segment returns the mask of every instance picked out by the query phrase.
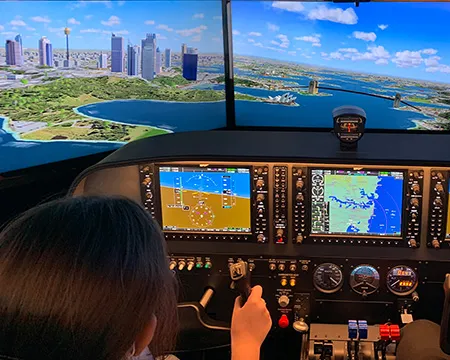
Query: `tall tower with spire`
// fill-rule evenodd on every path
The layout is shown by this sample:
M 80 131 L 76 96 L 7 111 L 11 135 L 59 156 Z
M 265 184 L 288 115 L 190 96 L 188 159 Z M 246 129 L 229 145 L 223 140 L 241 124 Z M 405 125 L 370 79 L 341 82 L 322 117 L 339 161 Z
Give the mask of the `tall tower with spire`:
M 66 59 L 64 62 L 64 67 L 70 67 L 70 62 L 69 45 L 69 36 L 71 31 L 70 28 L 66 27 L 64 30 L 64 33 L 66 37 Z

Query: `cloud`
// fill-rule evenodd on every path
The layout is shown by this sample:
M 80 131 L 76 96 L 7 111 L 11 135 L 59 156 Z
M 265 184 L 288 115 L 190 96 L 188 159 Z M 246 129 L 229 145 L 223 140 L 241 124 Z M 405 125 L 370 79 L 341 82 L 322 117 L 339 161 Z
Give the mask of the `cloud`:
M 46 29 L 48 30 L 48 31 L 52 33 L 61 33 L 62 35 L 63 31 L 64 33 L 65 27 L 54 28 L 50 27 Z
M 432 73 L 439 72 L 446 73 L 450 73 L 450 66 L 443 64 L 438 64 L 440 65 L 426 68 L 426 72 L 430 72 Z
M 437 54 L 438 51 L 435 49 L 430 48 L 426 49 L 420 50 L 421 53 L 428 55 L 433 55 Z
M 47 17 L 49 16 L 34 16 L 36 17 L 31 17 L 31 20 L 35 22 L 45 23 L 49 23 L 52 21 Z
M 286 50 L 278 48 L 272 47 L 265 47 L 266 49 L 282 53 L 285 53 L 286 51 Z
M 439 60 L 441 60 L 442 59 L 438 56 L 433 56 L 424 60 L 425 65 L 428 67 L 435 67 L 439 65 Z
M 274 40 L 273 39 L 270 43 L 273 45 L 280 46 L 281 43 Z
M 295 37 L 295 40 L 308 42 L 313 43 L 320 43 L 320 35 L 318 34 L 314 34 L 313 36 L 309 36 Z
M 382 46 L 369 46 L 366 52 L 362 53 L 356 52 L 358 53 L 351 52 L 343 56 L 350 57 L 352 61 L 374 61 L 376 65 L 387 64 L 390 57 L 389 52 Z M 346 55 L 352 55 L 351 56 Z
M 191 17 L 194 19 L 202 19 L 206 16 L 202 13 L 198 13 L 196 14 L 195 14 Z
M 259 32 L 251 32 L 247 35 L 250 36 L 252 36 L 259 37 L 263 35 Z
M 26 30 L 31 31 L 35 31 L 36 29 L 32 27 L 28 26 L 27 25 Z
M 312 46 L 315 47 L 321 47 L 322 46 L 321 43 L 313 43 Z
M 329 55 L 330 58 L 336 60 L 344 60 L 344 56 L 339 52 L 331 52 Z
M 386 24 L 382 24 L 378 25 L 378 28 L 382 30 L 384 30 L 388 28 L 388 25 Z
M 89 20 L 93 18 L 93 15 L 87 15 L 83 18 L 85 18 L 85 20 Z
M 118 31 L 114 31 L 114 34 L 117 35 L 128 35 L 130 32 L 127 30 L 120 30 Z M 109 31 L 103 31 L 103 33 L 112 33 Z
M 297 54 L 296 51 L 288 51 L 288 54 L 292 56 L 295 56 Z
M 396 64 L 398 68 L 399 67 L 403 68 L 418 67 L 423 61 L 420 51 L 414 51 L 404 50 L 406 51 L 397 52 L 394 59 L 392 59 L 392 62 Z
M 320 53 L 322 57 L 328 57 L 328 53 L 324 52 L 322 52 Z
M 171 32 L 175 29 L 168 27 L 170 26 L 163 24 L 161 24 L 157 26 L 157 29 L 165 30 L 169 32 Z
M 3 31 L 4 30 L 4 26 L 0 25 L 0 31 Z
M 268 22 L 267 25 L 268 29 L 271 31 L 279 31 L 280 29 L 280 27 L 272 23 Z
M 18 27 L 15 26 L 10 29 L 14 30 L 18 30 Z
M 213 20 L 222 20 L 222 16 L 213 16 Z
M 299 2 L 289 2 L 279 1 L 275 1 L 272 3 L 272 7 L 275 8 L 285 10 L 290 12 L 301 13 L 305 10 L 304 6 Z
M 71 18 L 67 20 L 68 24 L 76 25 L 80 25 L 80 22 L 78 21 L 74 18 Z
M 180 36 L 186 37 L 191 36 L 195 34 L 199 34 L 203 31 L 207 29 L 208 28 L 204 25 L 201 25 L 201 26 L 194 28 L 190 29 L 176 30 L 176 33 L 182 35 Z
M 4 32 L 0 33 L 1 35 L 8 36 L 13 36 L 17 34 L 16 32 L 12 32 L 6 31 L 8 32 Z
M 255 43 L 257 42 L 253 39 L 249 38 L 248 41 L 250 43 Z
M 325 5 L 321 5 L 316 8 L 312 10 L 308 13 L 307 17 L 312 20 L 321 20 L 350 25 L 357 24 L 358 18 L 356 14 L 352 8 L 347 8 L 345 11 L 341 8 L 329 8 Z
M 352 35 L 354 38 L 366 41 L 375 41 L 377 37 L 375 33 L 374 32 L 370 32 L 370 33 L 358 31 L 354 31 L 352 34 Z
M 202 37 L 201 35 L 197 35 L 193 37 L 192 36 L 191 41 L 196 42 L 200 42 L 202 38 Z
M 10 25 L 13 26 L 27 26 L 27 24 L 22 20 L 12 20 L 11 22 L 10 20 Z
M 105 26 L 111 26 L 120 25 L 120 18 L 116 16 L 109 16 L 111 17 L 107 20 L 109 21 L 101 21 L 101 24 Z
M 212 41 L 217 42 L 222 42 L 222 39 L 219 37 L 214 37 L 213 36 Z
M 153 20 L 146 20 L 144 23 L 144 24 L 149 25 L 154 25 L 155 23 L 155 21 Z
M 240 35 L 241 34 L 240 31 L 236 30 L 233 30 L 232 33 L 234 35 Z
M 313 57 L 307 54 L 301 54 L 301 56 L 306 58 L 310 59 Z
M 167 40 L 167 37 L 158 33 L 157 32 L 156 37 L 158 40 Z
M 91 29 L 84 29 L 80 30 L 80 33 L 99 33 L 103 30 L 98 29 L 94 29 L 90 28 Z
M 340 52 L 347 53 L 358 53 L 358 50 L 355 48 L 341 48 L 337 50 Z
M 257 42 L 259 43 L 255 43 L 254 46 L 259 47 L 261 47 L 262 49 L 263 45 L 261 42 Z
M 276 36 L 281 42 L 279 46 L 283 48 L 288 48 L 290 44 L 290 42 L 286 34 L 280 34 Z

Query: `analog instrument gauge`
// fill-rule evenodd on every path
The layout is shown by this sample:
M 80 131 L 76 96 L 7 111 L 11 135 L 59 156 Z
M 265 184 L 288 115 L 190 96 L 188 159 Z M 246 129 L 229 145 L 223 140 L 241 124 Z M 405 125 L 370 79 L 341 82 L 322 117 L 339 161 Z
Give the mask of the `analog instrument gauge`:
M 400 265 L 394 267 L 388 272 L 387 277 L 387 286 L 390 291 L 394 294 L 400 296 L 405 296 L 411 294 L 416 288 L 418 284 L 418 276 L 414 270 L 407 266 Z
M 343 284 L 343 274 L 339 266 L 335 264 L 331 263 L 323 263 L 318 266 L 315 270 L 313 276 L 313 282 L 316 289 L 321 292 L 330 294 L 339 291 Z
M 379 287 L 380 276 L 377 270 L 373 266 L 369 265 L 359 265 L 351 272 L 350 279 L 350 285 L 353 290 L 357 293 L 365 296 L 373 293 L 377 291 Z

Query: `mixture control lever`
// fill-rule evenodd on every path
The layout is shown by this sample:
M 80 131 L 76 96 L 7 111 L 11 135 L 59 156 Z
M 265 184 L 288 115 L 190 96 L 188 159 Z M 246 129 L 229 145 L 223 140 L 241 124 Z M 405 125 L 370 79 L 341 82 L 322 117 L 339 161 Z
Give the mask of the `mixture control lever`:
M 250 295 L 251 291 L 250 278 L 250 272 L 248 268 L 248 263 L 241 260 L 236 263 L 230 264 L 229 271 L 230 269 L 230 276 L 232 281 L 231 288 L 237 290 L 240 294 L 242 300 L 240 305 L 243 306 L 247 300 Z

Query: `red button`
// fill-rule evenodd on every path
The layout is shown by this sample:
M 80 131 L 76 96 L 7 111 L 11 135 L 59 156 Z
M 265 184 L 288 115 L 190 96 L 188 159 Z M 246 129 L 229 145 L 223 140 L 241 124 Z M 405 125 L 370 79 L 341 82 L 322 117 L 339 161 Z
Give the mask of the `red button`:
M 390 339 L 390 330 L 389 325 L 380 325 L 379 330 L 381 340 L 385 340 L 385 341 Z
M 279 320 L 278 323 L 279 327 L 282 328 L 287 328 L 289 325 L 289 320 L 287 316 L 288 315 L 282 315 Z
M 391 340 L 395 341 L 399 341 L 400 339 L 400 329 L 398 325 L 391 325 L 390 328 L 390 332 Z

